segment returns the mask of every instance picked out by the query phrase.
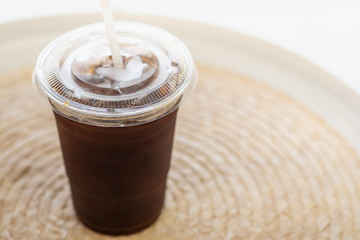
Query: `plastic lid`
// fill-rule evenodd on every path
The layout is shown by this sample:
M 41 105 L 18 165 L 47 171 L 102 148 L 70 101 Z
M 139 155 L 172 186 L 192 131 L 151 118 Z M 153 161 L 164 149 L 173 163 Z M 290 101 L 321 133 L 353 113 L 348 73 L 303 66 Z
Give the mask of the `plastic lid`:
M 189 51 L 181 41 L 169 33 L 156 27 L 145 24 L 132 22 L 116 22 L 115 25 L 119 44 L 121 48 L 125 69 L 119 70 L 113 67 L 104 23 L 91 24 L 71 31 L 57 38 L 46 47 L 39 56 L 34 73 L 34 81 L 40 91 L 45 93 L 55 111 L 63 116 L 82 123 L 101 126 L 128 126 L 141 124 L 158 119 L 177 109 L 183 97 L 193 90 L 196 80 L 196 69 Z

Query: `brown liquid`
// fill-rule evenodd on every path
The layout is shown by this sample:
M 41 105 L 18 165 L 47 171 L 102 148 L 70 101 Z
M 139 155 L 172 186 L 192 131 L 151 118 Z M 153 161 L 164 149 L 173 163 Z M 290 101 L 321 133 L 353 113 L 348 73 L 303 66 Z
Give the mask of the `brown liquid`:
M 142 125 L 126 127 L 100 127 L 84 124 L 70 120 L 56 113 L 55 115 L 67 174 L 70 182 L 74 206 L 78 216 L 86 225 L 97 231 L 109 234 L 129 234 L 144 229 L 157 219 L 163 207 L 167 176 L 170 164 L 171 154 L 177 111 L 175 111 L 164 117 Z

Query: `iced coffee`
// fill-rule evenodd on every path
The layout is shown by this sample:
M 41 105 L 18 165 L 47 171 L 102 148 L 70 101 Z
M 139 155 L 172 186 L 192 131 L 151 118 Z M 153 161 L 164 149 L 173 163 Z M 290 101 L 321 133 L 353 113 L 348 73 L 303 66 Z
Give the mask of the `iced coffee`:
M 163 208 L 167 175 L 169 170 L 176 118 L 179 106 L 187 94 L 193 89 L 196 78 L 196 70 L 189 51 L 180 40 L 169 33 L 153 26 L 130 22 L 116 22 L 117 39 L 122 50 L 121 54 L 124 69 L 116 69 L 109 49 L 103 24 L 93 24 L 69 32 L 56 39 L 45 48 L 39 57 L 34 74 L 34 80 L 38 88 L 47 98 L 53 110 L 58 130 L 65 167 L 71 188 L 72 198 L 77 215 L 84 224 L 97 231 L 112 234 L 128 234 L 144 229 L 158 218 Z

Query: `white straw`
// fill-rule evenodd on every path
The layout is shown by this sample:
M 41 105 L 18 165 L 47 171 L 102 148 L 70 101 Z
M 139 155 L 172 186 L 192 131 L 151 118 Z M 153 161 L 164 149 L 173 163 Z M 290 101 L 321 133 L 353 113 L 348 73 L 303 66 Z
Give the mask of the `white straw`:
M 109 0 L 99 0 L 102 8 L 102 13 L 106 28 L 109 41 L 109 44 L 112 55 L 112 58 L 115 68 L 119 69 L 123 69 L 123 63 L 122 59 L 121 52 L 117 39 L 116 34 L 113 17 L 109 2 Z

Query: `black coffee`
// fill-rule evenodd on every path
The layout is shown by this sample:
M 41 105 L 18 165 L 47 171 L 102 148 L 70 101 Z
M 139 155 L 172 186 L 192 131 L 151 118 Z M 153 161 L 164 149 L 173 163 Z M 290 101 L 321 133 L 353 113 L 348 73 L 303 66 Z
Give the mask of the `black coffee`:
M 142 125 L 123 127 L 100 127 L 81 123 L 70 120 L 54 112 L 57 124 L 66 170 L 70 182 L 74 206 L 77 214 L 84 224 L 97 231 L 109 234 L 129 234 L 143 229 L 155 221 L 160 214 L 163 206 L 167 175 L 169 170 L 177 110 L 162 118 Z

